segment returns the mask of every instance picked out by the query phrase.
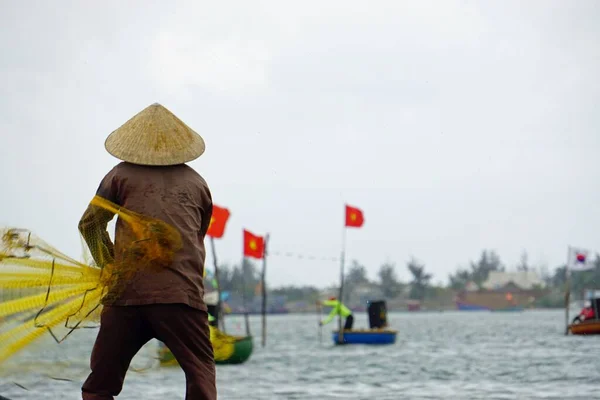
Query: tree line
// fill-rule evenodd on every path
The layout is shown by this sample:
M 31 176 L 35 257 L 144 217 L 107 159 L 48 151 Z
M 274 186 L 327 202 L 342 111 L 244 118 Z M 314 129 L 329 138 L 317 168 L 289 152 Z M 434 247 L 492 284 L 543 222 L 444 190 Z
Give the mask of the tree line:
M 414 258 L 408 261 L 405 266 L 410 275 L 410 281 L 404 282 L 398 278 L 396 263 L 386 262 L 379 267 L 375 280 L 369 278 L 366 266 L 355 260 L 351 261 L 344 279 L 344 292 L 348 297 L 359 287 L 366 284 L 378 287 L 386 298 L 394 298 L 401 296 L 420 301 L 438 296 L 443 291 L 460 291 L 465 289 L 467 284 L 471 282 L 481 289 L 491 271 L 506 271 L 507 267 L 501 260 L 499 255 L 493 250 L 483 250 L 478 259 L 469 261 L 468 265 L 460 267 L 448 276 L 448 284 L 444 286 L 432 284 L 433 275 L 426 270 L 426 265 Z M 260 281 L 260 272 L 256 264 L 249 260 L 245 260 L 243 265 L 224 265 L 220 267 L 220 284 L 222 290 L 245 295 L 249 297 L 253 296 Z M 559 306 L 563 300 L 566 281 L 566 265 L 557 266 L 552 273 L 546 267 L 531 265 L 528 260 L 527 252 L 523 252 L 520 261 L 513 269 L 523 271 L 533 270 L 540 276 L 549 290 L 554 292 L 553 297 L 546 300 L 546 306 Z M 585 289 L 592 289 L 600 285 L 600 256 L 596 256 L 593 270 L 571 273 L 571 291 L 576 298 Z M 290 285 L 274 288 L 268 287 L 270 293 L 276 295 L 285 295 L 289 301 L 314 301 L 319 297 L 320 289 L 313 286 L 298 286 Z

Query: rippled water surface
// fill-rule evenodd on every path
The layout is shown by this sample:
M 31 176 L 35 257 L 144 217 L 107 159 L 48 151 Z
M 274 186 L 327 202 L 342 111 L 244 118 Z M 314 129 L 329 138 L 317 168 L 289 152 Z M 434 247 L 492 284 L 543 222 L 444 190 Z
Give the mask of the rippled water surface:
M 332 326 L 325 328 L 320 342 L 316 315 L 270 316 L 268 320 L 269 333 L 267 347 L 260 348 L 260 318 L 251 318 L 252 332 L 257 336 L 253 357 L 243 366 L 217 366 L 219 400 L 250 399 L 570 399 L 600 399 L 600 337 L 564 337 L 564 313 L 560 311 L 529 311 L 521 313 L 390 313 L 388 317 L 392 326 L 400 331 L 397 343 L 390 346 L 333 346 L 330 333 Z M 83 330 L 75 333 L 59 346 L 50 340 L 12 360 L 0 373 L 0 395 L 15 399 L 49 399 L 74 400 L 80 398 L 80 387 L 89 370 L 87 365 L 96 330 Z M 186 379 L 179 368 L 163 368 L 152 366 L 157 345 L 153 340 L 138 354 L 131 365 L 143 372 L 129 371 L 120 399 L 184 399 Z M 230 316 L 227 320 L 228 330 L 242 332 L 242 318 Z M 355 320 L 356 327 L 367 326 L 367 314 L 357 314 Z

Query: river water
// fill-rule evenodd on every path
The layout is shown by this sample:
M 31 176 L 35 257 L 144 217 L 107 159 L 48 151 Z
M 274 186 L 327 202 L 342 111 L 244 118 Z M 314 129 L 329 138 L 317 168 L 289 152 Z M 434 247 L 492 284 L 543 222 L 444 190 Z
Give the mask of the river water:
M 321 342 L 316 315 L 292 315 L 268 316 L 268 345 L 263 349 L 260 345 L 260 317 L 251 317 L 251 330 L 256 336 L 254 354 L 245 365 L 217 367 L 217 383 L 220 400 L 249 399 L 378 399 L 600 399 L 600 337 L 564 336 L 564 312 L 552 310 L 515 313 L 457 312 L 431 313 L 390 313 L 387 320 L 399 331 L 397 343 L 389 346 L 332 346 L 331 325 L 324 329 Z M 80 387 L 89 370 L 87 365 L 96 330 L 91 329 L 76 332 L 59 346 L 49 338 L 10 361 L 0 372 L 0 395 L 15 399 L 50 399 L 71 400 L 80 399 Z M 179 367 L 161 368 L 153 365 L 157 344 L 152 340 L 134 359 L 132 366 L 143 371 L 128 373 L 123 390 L 118 399 L 184 399 L 185 377 Z M 227 317 L 228 332 L 243 332 L 243 318 Z M 367 314 L 356 314 L 355 327 L 366 327 Z

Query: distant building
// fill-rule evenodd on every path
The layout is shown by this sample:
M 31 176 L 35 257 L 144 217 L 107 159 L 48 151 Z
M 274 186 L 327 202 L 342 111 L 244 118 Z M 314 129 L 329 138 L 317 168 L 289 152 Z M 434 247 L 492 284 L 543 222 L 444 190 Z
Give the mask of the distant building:
M 475 289 L 472 285 L 456 295 L 456 305 L 459 310 L 467 310 L 471 311 L 482 310 L 521 310 L 530 306 L 536 299 L 545 294 L 545 284 L 535 271 L 517 271 L 511 272 L 491 271 L 480 289 Z
M 538 287 L 546 287 L 544 282 L 535 271 L 517 271 L 511 272 L 495 271 L 491 271 L 488 276 L 488 279 L 484 282 L 482 286 L 484 289 L 498 291 L 532 290 Z

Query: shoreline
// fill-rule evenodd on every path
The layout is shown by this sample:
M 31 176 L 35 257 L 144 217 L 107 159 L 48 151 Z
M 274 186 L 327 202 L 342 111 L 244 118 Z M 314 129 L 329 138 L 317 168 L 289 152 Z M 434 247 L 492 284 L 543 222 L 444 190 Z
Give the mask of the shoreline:
M 565 310 L 561 307 L 532 307 L 530 308 L 526 308 L 522 310 L 509 311 L 499 310 L 496 311 L 492 310 L 461 310 L 454 308 L 446 308 L 422 310 L 416 310 L 412 311 L 406 310 L 388 309 L 387 312 L 390 313 L 413 314 L 435 313 L 446 312 L 475 313 L 503 313 L 501 314 L 510 313 L 515 313 L 531 311 L 550 311 Z M 314 310 L 307 310 L 305 311 L 272 312 L 272 313 L 267 312 L 266 315 L 271 316 L 305 314 L 319 314 Z M 226 313 L 227 316 L 244 316 L 244 313 L 238 312 L 233 313 Z M 261 316 L 261 312 L 249 312 L 248 316 Z M 353 311 L 353 313 L 366 313 L 366 311 Z

